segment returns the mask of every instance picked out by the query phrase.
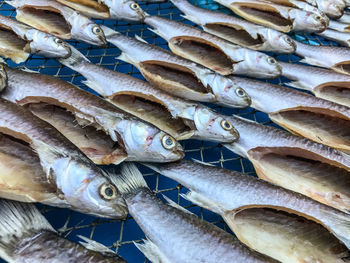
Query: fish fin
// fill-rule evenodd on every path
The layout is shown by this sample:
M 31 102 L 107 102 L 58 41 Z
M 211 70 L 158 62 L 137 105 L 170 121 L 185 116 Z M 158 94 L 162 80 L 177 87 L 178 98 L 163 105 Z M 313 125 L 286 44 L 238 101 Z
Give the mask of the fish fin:
M 100 243 L 83 236 L 79 235 L 76 236 L 83 240 L 78 242 L 87 249 L 93 251 L 98 252 L 104 255 L 114 256 L 117 255 L 115 251 L 112 250 Z
M 7 3 L 9 5 L 13 6 L 15 8 L 19 7 L 18 6 L 17 1 L 15 0 L 7 0 L 3 2 Z
M 201 194 L 198 193 L 194 191 L 190 191 L 186 194 L 180 194 L 181 197 L 201 207 L 219 214 L 222 214 L 219 208 L 219 206 L 209 199 Z
M 328 66 L 323 64 L 318 60 L 310 58 L 305 58 L 299 61 L 302 63 L 305 63 L 311 65 L 322 67 L 326 67 Z
M 39 211 L 34 204 L 17 202 L 18 201 L 11 201 L 3 199 L 0 199 L 0 257 L 10 262 L 13 262 L 10 255 L 14 249 L 16 249 L 17 242 L 18 242 L 24 238 L 33 236 L 43 230 L 55 232 L 55 231 L 43 215 Z
M 116 35 L 120 34 L 120 33 L 104 25 L 100 25 L 100 26 L 104 33 L 106 38 L 113 37 L 111 36 Z
M 135 37 L 138 41 L 148 44 L 148 42 L 141 37 L 137 35 L 135 35 Z
M 150 28 L 148 28 L 148 30 L 159 36 L 163 38 L 163 37 L 160 31 L 156 29 Z
M 195 23 L 197 22 L 194 22 L 198 20 L 194 17 L 187 14 L 181 14 L 180 16 L 183 18 L 193 22 Z
M 130 64 L 134 65 L 138 63 L 134 63 L 136 62 L 134 61 L 124 52 L 123 52 L 116 58 Z
M 189 214 L 194 215 L 194 214 L 178 204 L 169 198 L 167 196 L 163 195 L 163 198 L 167 201 L 168 205 Z
M 101 87 L 97 82 L 89 80 L 83 80 L 82 83 L 103 96 L 105 96 L 104 92 L 102 91 L 105 89 L 101 88 Z
M 121 174 L 122 175 L 111 178 L 113 182 L 117 187 L 119 191 L 123 194 L 127 194 L 132 193 L 142 188 L 148 188 L 147 184 L 143 177 L 143 176 L 134 163 L 122 163 L 121 166 Z
M 39 74 L 41 73 L 39 71 L 35 71 L 31 70 L 24 66 L 19 69 L 25 72 Z
M 70 44 L 71 54 L 69 57 L 65 58 L 59 58 L 58 61 L 64 65 L 73 69 L 73 71 L 78 64 L 85 62 L 91 63 L 82 53 L 72 46 Z
M 203 161 L 202 161 L 192 158 L 192 161 L 196 163 L 208 166 L 213 167 L 217 167 L 213 164 L 207 163 Z
M 170 262 L 163 254 L 160 250 L 153 242 L 148 239 L 147 240 L 143 240 L 144 243 L 143 244 L 134 242 L 134 244 L 149 260 L 153 263 L 165 263 Z
M 305 90 L 312 91 L 312 87 L 310 90 L 310 87 L 302 82 L 303 81 L 293 81 L 291 82 L 285 83 L 285 85 L 295 88 Z

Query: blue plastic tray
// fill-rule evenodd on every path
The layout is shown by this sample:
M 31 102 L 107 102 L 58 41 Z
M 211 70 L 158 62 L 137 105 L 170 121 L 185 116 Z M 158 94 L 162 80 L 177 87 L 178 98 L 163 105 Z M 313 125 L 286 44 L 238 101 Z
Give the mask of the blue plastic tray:
M 149 262 L 139 250 L 134 246 L 133 242 L 140 242 L 144 238 L 144 234 L 131 217 L 123 221 L 102 219 L 71 211 L 67 209 L 60 209 L 46 206 L 38 205 L 44 214 L 59 234 L 73 241 L 78 242 L 77 235 L 83 235 L 104 244 L 114 250 L 129 262 Z M 186 159 L 193 158 L 214 164 L 221 167 L 255 175 L 254 168 L 249 161 L 234 154 L 219 144 L 195 140 L 181 142 L 186 152 Z M 140 168 L 144 175 L 149 186 L 159 197 L 166 196 L 185 207 L 205 220 L 209 221 L 226 230 L 230 231 L 220 216 L 194 205 L 180 197 L 179 193 L 185 193 L 187 190 L 176 182 L 165 177 L 154 173 L 150 169 Z M 116 47 L 110 45 L 106 48 L 100 48 L 79 42 L 72 41 L 71 43 L 93 62 L 117 71 L 130 74 L 135 77 L 143 78 L 137 69 L 130 65 L 116 59 L 120 52 Z M 87 89 L 81 82 L 83 77 L 53 60 L 32 55 L 24 65 L 28 68 L 46 74 L 57 76 L 82 88 Z M 131 24 L 126 22 L 109 20 L 110 21 L 95 20 L 100 24 L 106 25 L 122 33 L 130 36 L 139 35 L 148 42 L 156 44 L 167 49 L 167 45 L 165 41 L 148 30 L 145 24 Z M 140 4 L 144 10 L 153 15 L 159 15 L 194 25 L 190 22 L 186 21 L 180 16 L 181 12 L 170 3 L 170 2 L 156 4 Z M 269 125 L 273 125 L 266 114 L 250 108 L 242 110 L 229 109 L 214 105 L 208 105 L 216 110 L 228 115 L 233 114 L 238 114 L 250 119 Z M 291 34 L 294 39 L 315 45 L 338 45 L 313 35 Z M 195 4 L 205 8 L 230 13 L 230 11 L 209 0 L 194 0 Z M 8 16 L 15 17 L 14 9 L 0 0 L 0 14 Z M 294 55 L 279 55 L 271 54 L 279 60 L 297 62 L 300 58 Z M 270 82 L 280 85 L 288 79 L 278 78 Z M 18 66 L 10 61 L 7 61 L 10 66 Z

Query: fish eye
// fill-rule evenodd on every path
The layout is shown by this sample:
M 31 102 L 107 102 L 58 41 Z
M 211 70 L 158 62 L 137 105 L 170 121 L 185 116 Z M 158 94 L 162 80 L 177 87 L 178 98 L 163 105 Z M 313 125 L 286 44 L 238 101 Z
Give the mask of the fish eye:
M 110 201 L 116 198 L 117 196 L 117 191 L 116 187 L 109 183 L 105 183 L 102 185 L 101 186 L 99 190 L 100 197 L 107 201 Z
M 271 57 L 270 56 L 267 60 L 268 63 L 271 64 L 276 64 L 277 63 L 275 59 Z
M 60 45 L 63 44 L 63 40 L 59 39 L 60 38 L 55 38 L 54 40 L 56 44 Z
M 319 20 L 319 21 L 323 18 L 319 15 L 316 14 L 313 16 L 315 20 Z
M 130 6 L 131 9 L 134 10 L 138 10 L 140 8 L 138 4 L 136 3 L 131 3 Z
M 233 129 L 233 127 L 231 123 L 226 120 L 222 120 L 221 123 L 222 128 L 228 131 Z
M 235 91 L 238 97 L 244 97 L 246 94 L 246 92 L 241 88 L 237 88 Z
M 175 139 L 168 135 L 164 135 L 166 136 L 163 136 L 162 140 L 162 144 L 164 148 L 169 150 L 173 149 L 176 145 L 176 143 Z
M 290 44 L 294 41 L 288 36 L 285 36 L 285 41 Z
M 97 35 L 101 34 L 102 32 L 101 28 L 99 26 L 95 26 L 94 28 L 93 26 L 92 32 Z

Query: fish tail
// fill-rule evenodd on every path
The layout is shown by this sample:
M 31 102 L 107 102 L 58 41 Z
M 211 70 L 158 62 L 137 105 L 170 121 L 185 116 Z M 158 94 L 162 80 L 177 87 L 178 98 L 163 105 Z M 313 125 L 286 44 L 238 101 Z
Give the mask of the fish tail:
M 71 69 L 76 70 L 80 64 L 86 62 L 90 63 L 90 62 L 82 53 L 72 46 L 70 44 L 71 54 L 69 57 L 65 58 L 59 58 L 58 61 L 64 65 L 71 68 Z
M 34 204 L 24 203 L 2 199 L 0 199 L 0 257 L 10 262 L 14 262 L 11 256 L 18 243 L 24 238 L 33 236 L 40 232 L 44 230 L 56 232 L 55 231 L 43 215 L 39 211 Z
M 121 166 L 121 175 L 119 176 L 113 177 L 112 179 L 120 192 L 124 195 L 132 194 L 141 189 L 148 188 L 147 184 L 143 177 L 143 176 L 134 163 L 123 163 Z

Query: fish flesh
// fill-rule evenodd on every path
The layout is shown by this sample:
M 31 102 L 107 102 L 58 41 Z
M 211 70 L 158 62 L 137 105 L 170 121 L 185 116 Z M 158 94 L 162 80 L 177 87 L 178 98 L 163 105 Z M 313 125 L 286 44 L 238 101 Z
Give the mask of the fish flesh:
M 253 0 L 215 0 L 219 3 L 232 10 L 233 12 L 247 20 L 276 30 L 282 32 L 287 33 L 292 31 L 313 32 L 322 32 L 328 27 L 328 21 L 318 14 L 292 7 L 275 4 L 267 1 Z
M 203 31 L 195 27 L 161 17 L 148 15 L 143 22 L 152 27 L 152 31 L 167 41 L 170 49 L 176 54 L 209 68 L 223 75 L 236 74 L 244 75 L 261 78 L 273 78 L 277 77 L 281 74 L 281 70 L 276 60 L 272 57 L 258 51 L 250 50 L 234 44 L 228 41 Z
M 83 41 L 90 44 L 100 46 L 106 44 L 105 36 L 100 26 L 90 19 L 74 10 L 59 3 L 53 0 L 12 0 L 6 2 L 16 8 L 16 19 L 37 29 L 64 39 L 74 39 Z
M 329 68 L 337 72 L 344 74 L 350 75 L 350 49 L 345 47 L 325 46 L 320 46 L 310 45 L 304 44 L 298 41 L 295 41 L 297 48 L 295 53 L 299 56 L 303 58 L 300 62 L 320 67 Z
M 0 239 L 0 257 L 11 263 L 28 263 L 32 262 L 51 263 L 68 262 L 111 263 L 126 263 L 126 261 L 120 257 L 113 251 L 99 243 L 82 236 L 78 236 L 84 241 L 80 241 L 80 244 L 74 243 L 58 235 L 57 233 L 46 219 L 33 204 L 28 204 L 0 199 Z
M 341 32 L 350 33 L 350 25 L 345 23 L 340 22 L 333 20 L 331 20 L 328 28 L 331 29 Z
M 59 61 L 62 63 L 83 75 L 86 79 L 85 84 L 109 100 L 113 104 L 119 108 L 144 120 L 167 132 L 179 140 L 194 138 L 218 142 L 232 142 L 237 140 L 239 135 L 231 124 L 227 122 L 224 115 L 217 113 L 205 106 L 198 103 L 183 100 L 172 96 L 151 86 L 147 83 L 136 78 L 94 64 L 87 60 L 79 51 L 75 50 L 72 57 Z M 145 158 L 150 154 L 147 152 Z
M 146 164 L 147 166 L 168 177 L 175 180 L 189 189 L 188 193 L 182 196 L 186 199 L 200 206 L 216 213 L 222 216 L 230 228 L 234 231 L 235 219 L 236 215 L 247 209 L 256 208 L 269 208 L 287 212 L 291 214 L 296 214 L 321 224 L 331 232 L 348 247 L 350 246 L 350 215 L 318 202 L 300 194 L 294 192 L 245 174 L 199 163 L 195 163 L 184 160 L 183 161 L 164 165 L 160 164 Z M 278 246 L 268 246 L 272 249 L 276 249 Z M 128 205 L 130 212 L 133 210 L 128 203 Z M 261 227 L 257 232 L 263 233 Z M 279 250 L 275 252 L 284 253 Z M 149 213 L 153 216 L 156 213 Z M 129 203 L 128 198 L 125 202 Z M 273 239 L 268 242 L 274 242 Z
M 197 7 L 186 0 L 171 0 L 171 2 L 185 14 L 183 17 L 199 25 L 207 32 L 227 40 L 235 44 L 255 50 L 276 52 L 279 53 L 294 53 L 296 48 L 293 39 L 287 35 L 273 29 L 264 27 L 236 17 L 222 13 Z
M 344 9 L 346 6 L 344 0 L 305 0 L 310 4 L 316 6 L 320 11 L 324 13 L 329 17 L 335 19 L 341 18 L 344 13 Z
M 59 2 L 74 9 L 83 14 L 89 17 L 97 19 L 113 19 L 131 21 L 136 21 L 138 22 L 143 21 L 145 14 L 139 5 L 135 1 L 129 0 L 56 0 Z
M 221 75 L 193 62 L 178 56 L 168 51 L 148 43 L 139 37 L 136 39 L 121 34 L 104 26 L 101 26 L 107 37 L 107 41 L 118 47 L 123 52 L 118 58 L 135 66 L 150 83 L 155 87 L 175 96 L 190 100 L 205 102 L 214 102 L 224 106 L 236 108 L 245 108 L 250 106 L 250 100 L 249 96 L 244 90 L 237 86 L 227 77 Z
M 13 69 L 5 65 L 8 77 L 8 86 L 1 95 L 3 98 L 26 107 L 40 118 L 48 122 L 61 132 L 76 145 L 92 160 L 98 164 L 118 164 L 123 161 L 141 161 L 146 160 L 160 162 L 176 161 L 184 157 L 182 146 L 169 135 L 153 126 L 129 115 L 96 95 L 80 89 L 73 85 L 53 76 Z
M 51 35 L 32 28 L 8 17 L 0 15 L 0 56 L 11 59 L 16 63 L 20 63 L 26 61 L 31 53 L 50 58 L 67 57 L 71 53 L 69 45 L 57 37 Z
M 350 154 L 350 108 L 339 104 L 318 98 L 306 93 L 285 87 L 264 82 L 243 78 L 233 77 L 232 80 L 244 89 L 250 95 L 252 102 L 251 107 L 268 114 L 271 120 L 279 125 L 295 134 L 326 145 Z M 299 75 L 308 73 L 299 71 Z M 310 79 L 310 74 L 306 76 Z
M 282 69 L 282 75 L 294 81 L 286 83 L 286 85 L 296 88 L 306 90 L 311 92 L 317 97 L 350 107 L 350 76 L 343 74 L 335 72 L 331 70 L 321 68 L 306 66 L 300 64 L 280 62 Z
M 73 209 L 85 213 L 103 217 L 116 218 L 125 218 L 127 215 L 127 211 L 123 197 L 119 195 L 119 191 L 116 185 L 111 181 L 114 176 L 109 176 L 106 172 L 99 168 L 89 159 L 72 143 L 52 126 L 33 115 L 31 112 L 20 106 L 0 98 L 0 131 L 1 133 L 12 137 L 30 146 L 37 154 L 44 172 L 44 177 L 36 178 L 40 182 L 49 185 L 56 190 L 55 192 L 58 198 L 65 201 Z
M 276 128 L 259 124 L 237 116 L 232 116 L 230 121 L 236 128 L 240 134 L 240 138 L 237 142 L 230 144 L 224 144 L 225 147 L 237 154 L 250 160 L 260 178 L 285 188 L 305 195 L 327 205 L 331 206 L 348 213 L 350 204 L 350 187 L 349 183 L 350 169 L 350 155 L 329 147 L 289 133 Z
M 328 29 L 321 33 L 317 33 L 317 35 L 333 41 L 341 45 L 346 47 L 350 47 L 350 33 L 340 32 L 335 30 L 329 29 Z
M 266 262 L 276 262 L 276 261 L 258 253 L 252 251 L 233 237 L 232 235 L 214 225 L 202 220 L 176 204 L 169 199 L 170 205 L 165 204 L 151 192 L 138 169 L 133 164 L 125 165 L 124 163 L 121 171 L 123 178 L 133 178 L 134 184 L 127 191 L 127 197 L 126 201 L 131 215 L 146 235 L 147 240 L 142 243 L 135 243 L 138 249 L 152 262 L 174 262 L 178 263 L 183 262 L 190 263 L 201 262 L 206 263 L 229 262 L 261 263 Z
M 312 221 L 285 213 L 267 209 L 247 209 L 237 213 L 231 223 L 232 228 L 241 241 L 256 251 L 262 253 L 266 250 L 266 254 L 282 262 L 300 263 L 301 262 L 317 262 L 324 263 L 329 262 L 340 263 L 349 262 L 350 251 L 333 235 L 322 226 Z

